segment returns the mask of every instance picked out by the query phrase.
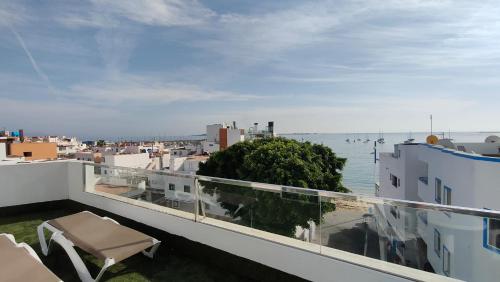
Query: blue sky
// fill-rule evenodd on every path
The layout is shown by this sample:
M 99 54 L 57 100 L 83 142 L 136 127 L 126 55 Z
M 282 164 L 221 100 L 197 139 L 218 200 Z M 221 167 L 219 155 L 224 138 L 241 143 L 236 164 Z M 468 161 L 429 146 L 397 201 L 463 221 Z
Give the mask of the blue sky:
M 500 5 L 499 1 L 403 0 L 299 1 L 169 0 L 126 1 L 93 0 L 89 1 L 24 1 L 1 1 L 0 6 L 0 127 L 23 128 L 30 134 L 60 134 L 95 137 L 104 136 L 180 135 L 203 133 L 206 124 L 236 120 L 245 128 L 256 122 L 275 121 L 278 132 L 333 132 L 424 131 L 428 129 L 428 117 L 432 112 L 437 130 L 467 131 L 500 130 L 498 115 L 500 107 Z

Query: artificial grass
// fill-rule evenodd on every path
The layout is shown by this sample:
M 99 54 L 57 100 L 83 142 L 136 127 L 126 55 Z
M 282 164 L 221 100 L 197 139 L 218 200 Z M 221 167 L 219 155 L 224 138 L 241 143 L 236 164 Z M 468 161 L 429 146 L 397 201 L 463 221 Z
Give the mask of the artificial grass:
M 102 277 L 101 281 L 248 281 L 247 277 L 242 277 L 190 258 L 169 253 L 168 242 L 163 242 L 153 260 L 139 254 L 135 255 L 109 268 Z M 74 213 L 75 212 L 63 208 L 48 211 L 27 213 L 13 216 L 0 217 L 0 233 L 9 233 L 14 235 L 17 242 L 26 242 L 37 252 L 45 265 L 64 281 L 79 281 L 79 278 L 69 258 L 62 248 L 54 244 L 48 258 L 42 255 L 36 231 L 38 225 L 47 220 Z M 79 252 L 94 278 L 104 263 L 80 250 Z

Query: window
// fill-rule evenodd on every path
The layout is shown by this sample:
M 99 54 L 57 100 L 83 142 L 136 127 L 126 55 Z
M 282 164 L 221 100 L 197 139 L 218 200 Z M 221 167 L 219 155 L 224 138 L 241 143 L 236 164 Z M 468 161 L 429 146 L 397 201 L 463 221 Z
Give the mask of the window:
M 443 200 L 443 204 L 447 205 L 451 205 L 451 188 L 450 188 L 446 186 L 444 186 Z
M 399 178 L 392 174 L 390 174 L 390 180 L 392 185 L 397 188 L 399 185 L 400 187 L 400 183 Z
M 447 246 L 443 246 L 443 271 L 446 276 L 450 276 L 450 265 L 451 255 L 449 251 L 446 247 Z
M 500 219 L 497 219 L 489 218 L 488 223 L 488 245 L 500 251 Z
M 32 157 L 32 152 L 23 152 L 24 157 Z
M 441 204 L 441 197 L 442 183 L 440 179 L 436 178 L 435 181 L 435 201 L 440 204 Z
M 188 185 L 184 185 L 184 192 L 189 193 L 190 193 L 190 186 Z
M 436 229 L 434 229 L 434 250 L 438 256 L 438 257 L 442 256 L 440 255 L 441 249 L 441 239 L 439 231 Z
M 175 184 L 169 183 L 169 190 L 171 191 L 175 191 Z

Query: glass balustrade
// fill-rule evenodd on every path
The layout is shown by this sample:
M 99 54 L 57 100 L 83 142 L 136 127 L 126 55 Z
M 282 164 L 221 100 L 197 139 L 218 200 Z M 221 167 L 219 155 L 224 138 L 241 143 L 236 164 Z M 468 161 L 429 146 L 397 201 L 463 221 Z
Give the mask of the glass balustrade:
M 500 212 L 493 211 L 397 200 L 366 196 L 217 178 L 128 168 L 109 167 L 95 164 L 84 164 L 86 191 L 168 208 L 167 213 L 183 216 L 169 211 L 175 210 L 184 212 L 192 220 L 260 237 L 325 255 L 338 257 L 346 252 L 468 281 L 491 281 L 500 276 L 500 218 Z

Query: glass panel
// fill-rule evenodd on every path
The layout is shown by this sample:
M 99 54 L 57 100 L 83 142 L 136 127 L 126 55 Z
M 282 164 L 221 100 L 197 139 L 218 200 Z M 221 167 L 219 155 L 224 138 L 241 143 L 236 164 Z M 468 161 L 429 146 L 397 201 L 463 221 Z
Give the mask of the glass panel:
M 331 196 L 321 195 L 322 207 L 327 203 L 334 204 L 335 208 L 326 213 L 321 224 L 321 253 L 328 255 L 333 249 L 337 249 L 413 268 L 448 276 L 467 281 L 495 281 L 500 274 L 497 266 L 500 265 L 500 250 L 497 246 L 500 242 L 500 219 L 498 213 L 494 218 L 465 214 L 461 209 L 454 213 L 455 208 L 440 206 L 428 206 L 424 203 L 418 203 L 419 208 L 410 207 L 405 204 L 390 200 L 378 203 L 376 198 L 363 197 L 362 201 L 355 197 Z
M 200 198 L 203 203 L 204 209 L 199 212 L 207 218 L 217 219 L 232 223 L 297 239 L 308 242 L 318 243 L 319 237 L 320 210 L 318 196 L 303 194 L 293 190 L 285 191 L 276 191 L 252 188 L 239 185 L 235 185 L 204 181 L 200 181 Z
M 126 198 L 149 203 L 170 208 L 165 210 L 169 214 L 173 209 L 187 212 L 194 216 L 193 211 L 198 210 L 197 221 L 234 231 L 321 253 L 326 256 L 338 256 L 340 250 L 388 262 L 467 281 L 496 281 L 500 274 L 500 213 L 495 211 L 462 208 L 453 206 L 401 201 L 351 194 L 346 194 L 257 183 L 197 176 L 175 175 L 163 172 L 124 168 L 115 168 L 96 165 L 85 165 L 85 191 Z M 442 200 L 448 203 L 451 199 L 451 194 L 444 193 Z M 440 183 L 436 183 L 437 190 L 444 192 Z
M 193 190 L 185 187 L 194 187 L 195 179 L 194 177 L 179 176 L 162 173 L 158 171 L 152 171 L 130 168 L 121 168 L 89 165 L 84 164 L 92 169 L 86 168 L 86 191 L 110 194 L 116 196 L 142 201 L 187 212 L 194 213 L 196 198 Z M 93 176 L 92 178 L 88 174 Z

